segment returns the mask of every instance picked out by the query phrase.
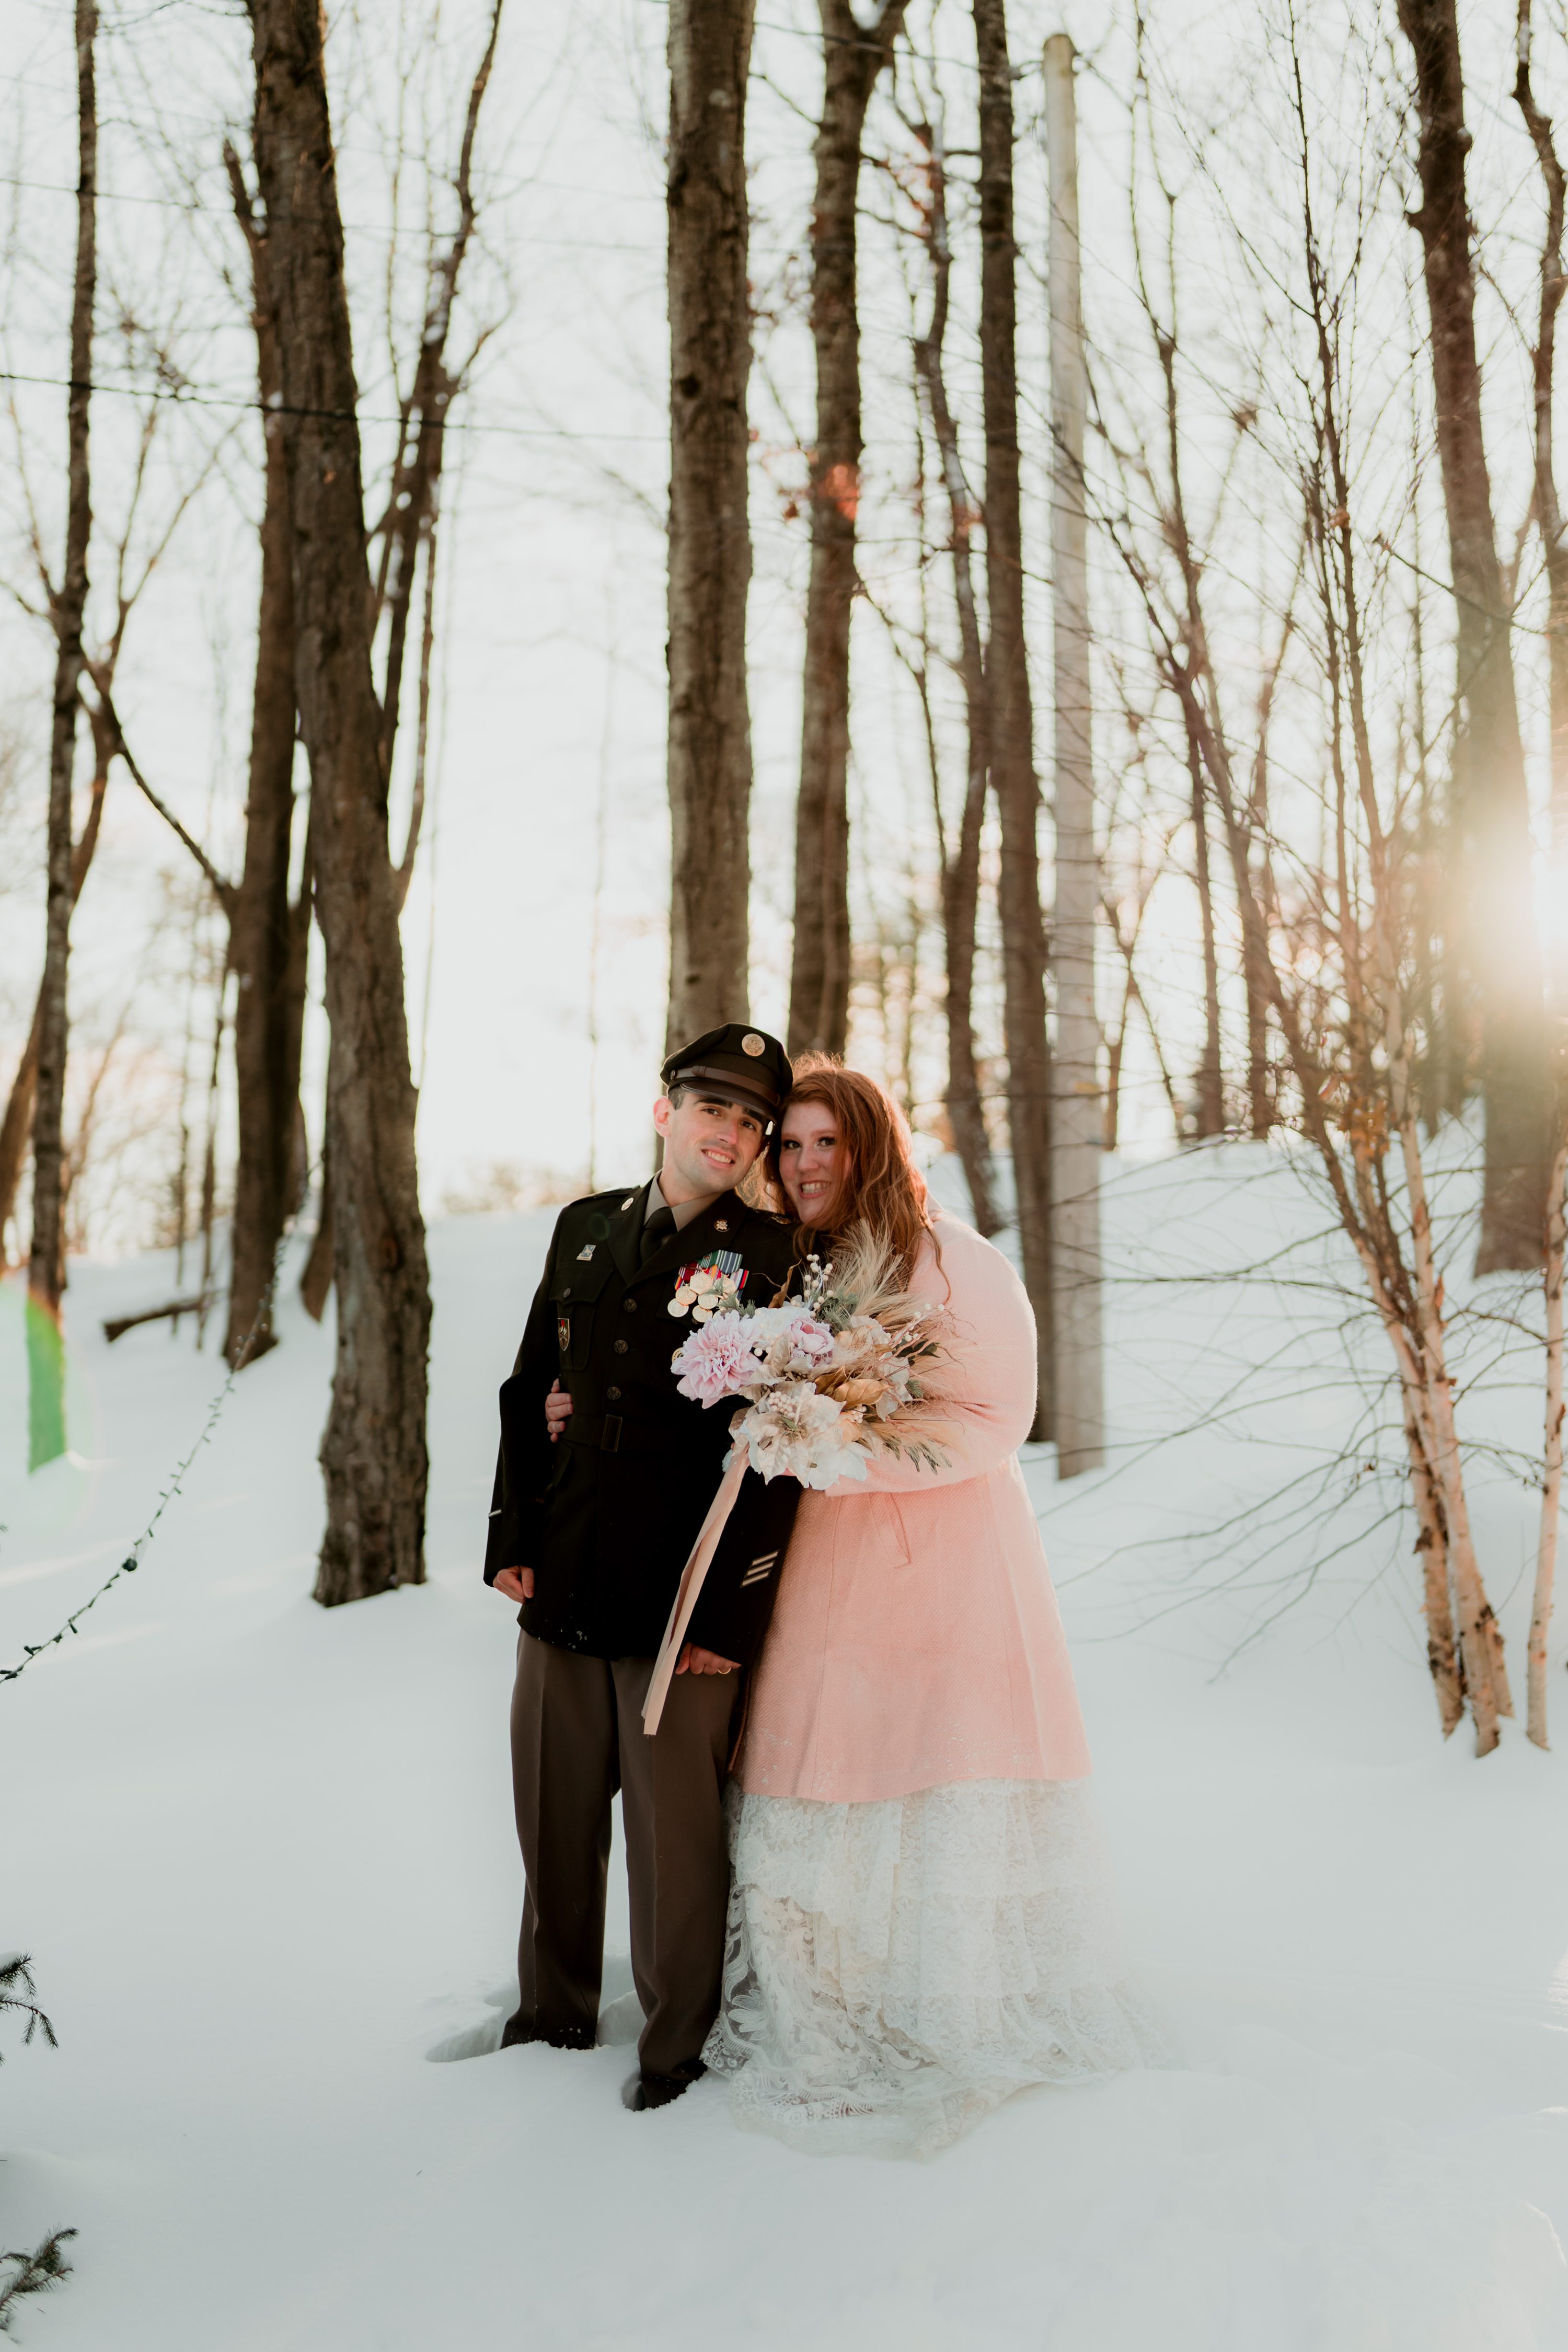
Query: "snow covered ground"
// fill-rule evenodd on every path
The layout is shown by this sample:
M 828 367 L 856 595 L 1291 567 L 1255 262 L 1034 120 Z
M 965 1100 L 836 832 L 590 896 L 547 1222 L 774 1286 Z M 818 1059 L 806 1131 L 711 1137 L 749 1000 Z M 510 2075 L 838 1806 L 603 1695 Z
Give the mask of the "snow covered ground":
M 76 2224 L 75 2276 L 17 2320 L 18 2342 L 58 2352 L 1563 2352 L 1568 2326 L 1568 1765 L 1511 1736 L 1487 1764 L 1438 1739 L 1422 1661 L 1409 1532 L 1389 1524 L 1384 1460 L 1352 1373 L 1370 1354 L 1333 1294 L 1235 1280 L 1225 1271 L 1293 1238 L 1297 1271 L 1321 1272 L 1321 1211 L 1286 1168 L 1241 1147 L 1121 1171 L 1112 1185 L 1112 1465 L 1062 1493 L 1045 1458 L 1031 1474 L 1074 1645 L 1136 1960 L 1182 2041 L 1180 2069 L 1021 2098 L 929 2166 L 811 2159 L 735 2132 L 712 2083 L 654 2116 L 626 2116 L 616 2095 L 632 2053 L 533 2049 L 430 2063 L 437 2050 L 484 2042 L 508 1984 L 521 1891 L 506 1772 L 512 1616 L 478 1580 L 499 1380 L 508 1367 L 550 1220 L 473 1218 L 436 1225 L 430 1585 L 328 1615 L 310 1601 L 330 1339 L 288 1309 L 285 1345 L 247 1372 L 142 1567 L 0 1698 L 5 1943 L 30 1949 L 60 2049 L 0 2047 L 0 2245 Z M 169 1295 L 164 1263 L 80 1268 L 69 1293 L 74 1457 L 28 1479 L 19 1290 L 0 1289 L 0 1663 L 55 1629 L 140 1528 L 218 1382 L 215 1358 L 155 1325 L 104 1347 L 98 1318 Z M 1520 1690 L 1532 1501 L 1500 1473 L 1477 1499 L 1479 1530 Z M 1527 1385 L 1489 1410 L 1496 1441 L 1534 1444 L 1540 1403 Z M 612 1916 L 609 1998 L 626 1987 L 624 1894 Z M 1568 1753 L 1568 1693 L 1558 1650 L 1552 1679 L 1560 1743 Z

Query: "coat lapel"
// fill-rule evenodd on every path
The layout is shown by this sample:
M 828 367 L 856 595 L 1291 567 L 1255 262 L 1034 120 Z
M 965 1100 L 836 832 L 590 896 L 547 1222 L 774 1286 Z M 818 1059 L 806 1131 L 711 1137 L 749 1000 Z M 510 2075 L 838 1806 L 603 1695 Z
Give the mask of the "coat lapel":
M 608 1244 L 612 1255 L 625 1283 L 629 1285 L 638 1273 L 640 1236 L 647 1200 L 647 1185 L 638 1188 L 631 1196 L 628 1207 L 611 1217 Z

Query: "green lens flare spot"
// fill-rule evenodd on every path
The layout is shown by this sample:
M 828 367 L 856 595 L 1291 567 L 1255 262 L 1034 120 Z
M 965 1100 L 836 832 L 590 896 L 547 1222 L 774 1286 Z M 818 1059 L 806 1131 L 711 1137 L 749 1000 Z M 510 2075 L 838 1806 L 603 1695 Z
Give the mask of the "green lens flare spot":
M 24 1309 L 28 1374 L 29 1425 L 29 1473 L 62 1456 L 67 1449 L 65 1400 L 65 1346 L 59 1323 L 47 1305 L 29 1295 Z

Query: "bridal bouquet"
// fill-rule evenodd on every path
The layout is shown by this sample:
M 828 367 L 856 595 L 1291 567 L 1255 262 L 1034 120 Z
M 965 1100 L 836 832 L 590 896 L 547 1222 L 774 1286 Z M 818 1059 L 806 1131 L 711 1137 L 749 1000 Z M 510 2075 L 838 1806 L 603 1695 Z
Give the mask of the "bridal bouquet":
M 826 1490 L 843 1478 L 864 1479 L 873 1457 L 885 1452 L 932 1468 L 942 1466 L 939 1367 L 947 1356 L 947 1315 L 915 1299 L 898 1284 L 891 1251 L 862 1234 L 832 1265 L 808 1259 L 800 1298 L 770 1307 L 713 1306 L 671 1358 L 680 1393 L 709 1407 L 731 1397 L 745 1401 L 730 1423 L 734 1442 L 724 1467 L 745 1462 L 766 1481 L 788 1474 L 811 1489 Z

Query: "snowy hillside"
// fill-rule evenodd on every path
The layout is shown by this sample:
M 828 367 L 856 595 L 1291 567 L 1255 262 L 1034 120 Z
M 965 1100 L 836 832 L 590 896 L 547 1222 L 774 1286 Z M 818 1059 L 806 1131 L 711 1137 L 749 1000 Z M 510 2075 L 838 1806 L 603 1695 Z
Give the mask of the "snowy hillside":
M 1137 1963 L 1181 2042 L 1174 2070 L 1021 2098 L 928 2167 L 809 2159 L 734 2131 L 714 2083 L 655 2116 L 627 2116 L 616 2096 L 631 2052 L 528 2050 L 429 2063 L 489 2040 L 509 1984 L 521 1889 L 506 1772 L 512 1616 L 478 1580 L 499 1381 L 509 1366 L 550 1218 L 467 1218 L 435 1226 L 430 1585 L 326 1614 L 310 1601 L 331 1339 L 288 1307 L 284 1345 L 247 1374 L 138 1571 L 0 1698 L 6 1824 L 1 1944 L 29 1949 L 60 2049 L 2 2047 L 0 2243 L 18 2247 L 74 2223 L 75 2276 L 17 2320 L 19 2344 L 58 2352 L 1562 2352 L 1568 2314 L 1568 1677 L 1553 1665 L 1558 1755 L 1510 1736 L 1486 1764 L 1439 1740 L 1422 1658 L 1415 1566 L 1357 1368 L 1381 1368 L 1331 1286 L 1321 1209 L 1277 1160 L 1240 1148 L 1123 1171 L 1110 1188 L 1113 1460 L 1064 1493 L 1043 1459 L 1030 1473 L 1074 1648 Z M 68 1293 L 74 1456 L 28 1480 L 19 1288 L 0 1289 L 0 1664 L 45 1635 L 109 1572 L 200 1423 L 221 1368 L 157 1324 L 105 1347 L 99 1319 L 168 1296 L 164 1264 L 80 1268 Z M 1479 1499 L 1479 1535 L 1520 1685 L 1532 1505 L 1503 1466 Z M 1498 1446 L 1535 1444 L 1540 1401 L 1523 1383 L 1486 1425 Z M 624 1887 L 613 1910 L 607 2000 L 627 1987 Z M 1289 1242 L 1288 1283 L 1230 1278 Z

